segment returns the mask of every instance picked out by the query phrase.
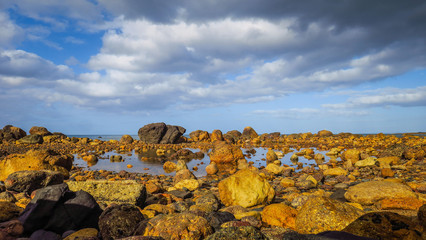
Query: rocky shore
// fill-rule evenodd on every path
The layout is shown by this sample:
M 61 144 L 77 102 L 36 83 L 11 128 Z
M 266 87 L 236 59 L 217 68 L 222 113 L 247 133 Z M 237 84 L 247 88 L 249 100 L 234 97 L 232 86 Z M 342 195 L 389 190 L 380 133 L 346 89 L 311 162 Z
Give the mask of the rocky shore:
M 334 134 L 326 129 L 315 134 L 307 133 L 286 135 L 278 132 L 259 135 L 253 128 L 247 127 L 241 132 L 234 130 L 223 134 L 219 129 L 211 132 L 200 130 L 189 133 L 189 138 L 184 137 L 185 127 L 154 123 L 142 127 L 138 132 L 139 140 L 125 134 L 119 141 L 82 138 L 71 138 L 61 133 L 51 132 L 43 127 L 32 127 L 28 134 L 20 128 L 9 125 L 0 130 L 0 239 L 129 239 L 356 239 L 426 239 L 426 140 L 424 135 L 405 134 L 399 137 L 392 135 L 378 134 L 365 136 L 348 133 Z M 153 153 L 152 157 L 162 163 L 165 171 L 175 173 L 171 176 L 122 171 L 117 172 L 102 170 L 90 171 L 73 165 L 74 156 L 78 156 L 93 166 L 103 154 L 113 151 L 125 154 L 132 151 L 140 153 Z M 188 169 L 186 162 L 191 159 L 203 158 L 206 153 L 211 161 L 197 167 L 206 169 L 206 176 L 196 178 L 194 174 L 195 169 Z M 258 147 L 269 149 L 264 159 L 265 165 L 257 168 L 251 158 Z M 280 160 L 289 152 L 294 166 L 287 165 Z M 297 161 L 302 157 L 312 160 L 312 164 L 304 165 Z M 124 161 L 120 156 L 111 156 L 110 161 Z M 327 160 L 321 152 L 326 152 Z

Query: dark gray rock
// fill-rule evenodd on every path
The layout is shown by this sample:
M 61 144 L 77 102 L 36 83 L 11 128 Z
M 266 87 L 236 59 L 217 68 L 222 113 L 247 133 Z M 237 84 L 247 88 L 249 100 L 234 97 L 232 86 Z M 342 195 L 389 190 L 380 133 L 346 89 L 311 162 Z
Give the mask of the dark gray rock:
M 29 144 L 39 144 L 43 143 L 43 137 L 40 135 L 36 134 L 34 135 L 28 135 L 18 140 L 18 143 Z
M 351 223 L 346 227 L 342 231 L 350 233 L 356 235 L 374 239 L 422 239 L 421 234 L 418 230 L 415 223 L 410 220 L 410 218 L 391 212 L 372 212 L 363 215 Z
M 153 123 L 144 126 L 138 130 L 138 135 L 140 140 L 146 143 L 157 144 L 161 143 L 164 144 L 172 144 L 177 143 L 181 136 L 185 133 L 186 129 L 179 126 L 167 125 L 164 123 Z
M 60 235 L 54 232 L 43 230 L 41 230 L 43 229 L 35 231 L 33 234 L 32 233 L 29 239 L 32 240 L 39 240 L 43 239 L 44 240 L 61 240 L 62 238 Z
M 206 215 L 208 216 L 204 217 L 206 218 L 210 225 L 211 226 L 217 231 L 221 229 L 221 227 L 220 227 L 223 223 L 236 220 L 233 214 L 232 214 L 228 212 L 212 212 Z
M 117 205 L 111 206 L 104 210 L 104 211 L 99 218 L 99 225 L 100 233 L 103 239 L 104 240 L 115 239 L 127 237 L 131 236 L 135 231 L 138 227 L 140 222 L 144 220 L 143 216 L 139 209 L 135 205 L 127 204 Z
M 102 211 L 93 197 L 86 192 L 82 191 L 75 192 L 69 191 L 67 184 L 66 183 L 50 186 L 37 190 L 35 196 L 27 206 L 19 218 L 19 220 L 23 223 L 24 231 L 28 235 L 36 231 L 41 229 L 54 232 L 60 235 L 69 230 L 77 230 L 85 228 L 98 228 L 98 219 Z
M 8 190 L 19 192 L 25 192 L 29 194 L 34 190 L 49 186 L 63 183 L 64 177 L 60 172 L 45 170 L 38 171 L 21 171 L 15 172 L 9 175 L 5 181 L 5 185 Z
M 206 240 L 219 240 L 238 239 L 244 239 L 263 240 L 267 240 L 266 236 L 262 234 L 259 230 L 251 226 L 245 226 L 243 227 L 234 227 L 222 228 L 222 229 L 207 237 Z

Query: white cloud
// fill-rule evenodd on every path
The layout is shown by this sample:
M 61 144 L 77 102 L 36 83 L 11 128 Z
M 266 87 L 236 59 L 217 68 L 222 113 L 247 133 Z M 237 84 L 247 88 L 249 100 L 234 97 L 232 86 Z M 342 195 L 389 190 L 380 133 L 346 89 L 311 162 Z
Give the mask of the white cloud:
M 20 40 L 23 36 L 23 32 L 22 28 L 18 26 L 10 20 L 9 16 L 7 13 L 0 11 L 0 49 L 5 48 L 9 48 L 15 45 L 18 41 L 19 38 Z
M 418 88 L 405 89 L 401 89 L 389 88 L 366 91 L 367 92 L 360 92 L 349 98 L 346 103 L 328 104 L 324 104 L 323 107 L 334 109 L 360 108 L 371 107 L 403 106 L 407 107 L 414 106 L 426 106 L 426 86 L 416 87 Z

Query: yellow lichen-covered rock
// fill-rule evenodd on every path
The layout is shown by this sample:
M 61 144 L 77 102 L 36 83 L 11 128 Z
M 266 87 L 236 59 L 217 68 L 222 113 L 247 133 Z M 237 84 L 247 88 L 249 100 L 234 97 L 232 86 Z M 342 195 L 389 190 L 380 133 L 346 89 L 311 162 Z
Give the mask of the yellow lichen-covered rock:
M 181 189 L 186 188 L 191 191 L 193 191 L 199 188 L 200 186 L 199 181 L 196 179 L 185 179 L 181 181 L 177 183 L 176 183 L 174 187 L 177 189 Z
M 296 232 L 314 234 L 325 231 L 340 231 L 363 214 L 363 211 L 355 207 L 330 198 L 318 196 L 311 196 L 308 200 L 300 209 L 296 218 Z
M 343 154 L 343 158 L 347 161 L 351 161 L 352 164 L 355 164 L 360 158 L 361 152 L 357 149 L 347 149 Z
M 216 129 L 215 131 L 214 129 L 210 136 L 210 138 L 212 142 L 217 141 L 224 141 L 223 135 L 221 131 Z
M 278 158 L 278 157 L 275 152 L 271 149 L 269 149 L 266 155 L 266 160 L 270 162 L 273 161 L 277 160 Z
M 401 164 L 400 163 L 400 158 L 396 156 L 391 156 L 389 157 L 385 157 L 379 158 L 376 160 L 380 163 L 380 167 L 383 168 L 390 168 L 390 166 L 395 165 Z
M 375 165 L 377 161 L 377 159 L 373 157 L 369 157 L 367 158 L 356 162 L 355 165 L 357 167 L 370 167 L 375 166 Z
M 174 213 L 176 214 L 160 215 L 155 217 L 149 220 L 145 229 L 144 236 L 157 236 L 161 237 L 165 239 L 189 239 L 187 240 L 196 239 L 203 239 L 214 232 L 208 221 L 204 218 L 191 213 Z
M 275 226 L 283 227 L 293 229 L 294 231 L 295 227 L 295 222 L 297 214 L 297 210 L 284 204 L 279 203 L 277 204 L 272 204 L 265 207 L 262 212 L 262 221 L 270 225 Z
M 66 240 L 70 240 L 87 239 L 96 239 L 98 234 L 98 230 L 95 228 L 84 228 L 73 233 L 65 238 L 63 239 Z
M 352 202 L 356 202 L 365 205 L 370 205 L 376 202 L 386 198 L 416 198 L 416 194 L 412 191 L 410 187 L 405 184 L 396 182 L 384 181 L 371 181 L 367 182 L 360 183 L 354 186 L 349 187 L 347 191 L 344 196 L 348 201 Z
M 272 201 L 275 195 L 275 191 L 274 190 L 267 180 L 263 178 L 258 174 L 248 169 L 243 169 L 234 174 L 227 178 L 221 181 L 218 186 L 219 190 L 220 199 L 225 206 L 238 205 L 245 207 L 249 207 L 270 202 Z
M 295 181 L 293 179 L 287 178 L 285 178 L 280 181 L 280 185 L 283 187 L 294 187 L 295 185 Z
M 30 150 L 24 154 L 13 154 L 8 156 L 0 162 L 0 181 L 4 181 L 11 173 L 19 171 L 28 170 L 49 170 L 61 172 L 66 178 L 70 175 L 68 171 L 72 168 L 73 156 L 71 155 L 60 155 L 53 151 L 47 150 Z
M 283 166 L 280 166 L 276 164 L 272 163 L 271 163 L 267 165 L 265 169 L 266 170 L 269 172 L 274 173 L 272 174 L 278 175 L 283 173 L 285 169 Z
M 332 176 L 347 175 L 348 173 L 348 171 L 340 167 L 335 167 L 337 168 L 331 168 L 324 170 L 323 174 L 326 176 Z

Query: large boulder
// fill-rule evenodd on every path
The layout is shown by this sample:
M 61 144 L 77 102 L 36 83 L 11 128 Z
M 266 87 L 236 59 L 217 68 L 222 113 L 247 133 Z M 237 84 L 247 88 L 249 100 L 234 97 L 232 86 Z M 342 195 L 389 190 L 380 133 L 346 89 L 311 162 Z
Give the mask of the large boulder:
M 98 228 L 98 219 L 102 212 L 101 209 L 93 197 L 88 193 L 83 191 L 73 192 L 69 190 L 67 185 L 64 182 L 63 184 L 53 185 L 37 190 L 35 196 L 27 206 L 24 211 L 20 216 L 19 219 L 23 224 L 25 233 L 29 235 L 34 232 L 41 229 L 57 233 L 61 235 L 65 232 L 71 230 L 77 230 L 85 228 Z
M 8 190 L 13 191 L 20 192 L 24 192 L 30 194 L 35 190 L 49 186 L 63 183 L 64 177 L 60 172 L 45 170 L 36 171 L 34 170 L 30 170 L 28 171 L 21 171 L 15 172 L 9 175 L 5 181 L 5 185 Z
M 349 187 L 344 196 L 348 201 L 353 202 L 359 203 L 365 205 L 370 205 L 374 203 L 383 199 L 400 198 L 417 198 L 416 194 L 412 191 L 410 187 L 402 183 L 386 181 L 371 181 L 360 183 L 354 186 Z
M 311 197 L 301 208 L 298 213 L 296 219 L 296 230 L 301 233 L 305 233 L 314 234 L 326 231 L 340 231 L 364 213 L 363 211 L 348 204 L 332 199 L 325 197 Z
M 273 204 L 266 206 L 263 210 L 261 215 L 262 217 L 262 221 L 270 225 L 275 226 L 289 228 L 294 230 L 295 228 L 295 222 L 297 214 L 297 210 L 293 208 L 281 203 L 276 203 L 278 204 Z
M 211 163 L 212 162 L 216 162 L 218 164 L 231 164 L 236 165 L 239 159 L 244 159 L 244 156 L 242 152 L 242 151 L 238 146 L 232 145 L 222 141 L 220 141 L 215 143 L 212 150 L 209 154 Z
M 204 239 L 208 236 L 213 233 L 213 229 L 210 225 L 208 221 L 203 217 L 198 216 L 192 213 L 186 212 L 184 213 L 180 213 L 165 215 L 159 215 L 149 220 L 146 227 L 145 231 L 144 236 L 157 236 L 161 237 L 165 239 L 198 239 Z
M 144 218 L 139 208 L 133 205 L 129 204 L 123 204 L 119 205 L 113 205 L 105 209 L 99 218 L 99 226 L 100 232 L 102 239 L 107 240 L 119 239 L 120 238 L 132 236 L 133 232 L 135 231 L 139 224 Z
M 2 130 L 0 133 L 0 140 L 4 140 L 6 141 L 13 140 L 17 140 L 27 135 L 25 131 L 20 128 L 12 126 L 13 125 L 6 125 Z
M 67 178 L 72 165 L 74 159 L 72 155 L 62 155 L 55 152 L 51 150 L 44 150 L 34 149 L 28 151 L 24 154 L 12 154 L 0 161 L 0 181 L 3 181 L 11 174 L 18 171 L 29 170 L 46 170 L 59 171 Z
M 177 143 L 181 136 L 185 133 L 186 129 L 179 126 L 167 125 L 164 123 L 154 123 L 143 126 L 139 129 L 138 133 L 140 140 L 146 143 L 157 144 L 161 143 L 162 144 L 172 144 Z
M 249 207 L 261 204 L 264 204 L 272 201 L 275 195 L 275 192 L 273 188 L 268 182 L 267 180 L 262 177 L 258 174 L 248 169 L 244 169 L 239 171 L 235 174 L 221 181 L 218 186 L 219 190 L 220 199 L 224 205 L 229 206 L 235 205 L 239 205 L 243 207 Z
M 67 181 L 70 190 L 74 191 L 83 190 L 89 193 L 100 203 L 107 205 L 114 203 L 115 204 L 133 204 L 141 207 L 144 203 L 147 195 L 145 186 L 132 180 L 118 181 L 96 180 L 90 180 L 86 181 Z
M 45 136 L 52 135 L 52 133 L 50 132 L 44 127 L 33 126 L 29 131 L 30 134 L 33 135 L 37 134 L 38 135 Z
M 418 228 L 414 222 L 410 220 L 410 218 L 400 215 L 396 213 L 388 212 L 372 212 L 364 215 L 360 217 L 345 227 L 342 231 L 350 233 L 356 235 L 364 237 L 368 237 L 374 239 L 389 239 L 422 240 L 421 229 Z

